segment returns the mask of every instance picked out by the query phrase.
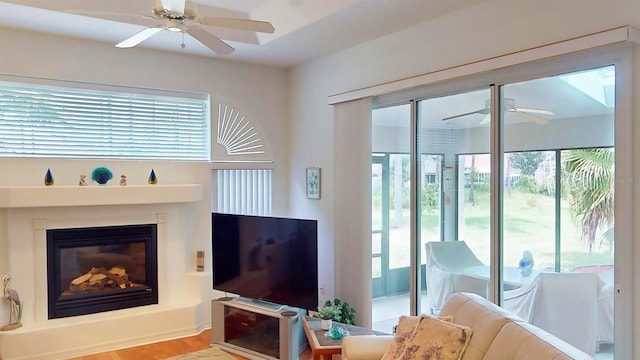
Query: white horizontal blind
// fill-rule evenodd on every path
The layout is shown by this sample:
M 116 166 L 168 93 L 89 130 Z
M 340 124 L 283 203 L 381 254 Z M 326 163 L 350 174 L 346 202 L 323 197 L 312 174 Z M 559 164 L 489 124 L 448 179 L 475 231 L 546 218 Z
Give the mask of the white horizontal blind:
M 255 170 L 242 170 L 227 169 L 223 170 L 215 170 L 217 173 L 217 211 L 223 213 L 269 216 L 271 215 L 271 198 L 272 170 L 267 169 Z
M 0 156 L 23 157 L 43 157 L 197 160 L 209 160 L 209 100 L 207 99 L 82 89 L 64 87 L 0 82 Z

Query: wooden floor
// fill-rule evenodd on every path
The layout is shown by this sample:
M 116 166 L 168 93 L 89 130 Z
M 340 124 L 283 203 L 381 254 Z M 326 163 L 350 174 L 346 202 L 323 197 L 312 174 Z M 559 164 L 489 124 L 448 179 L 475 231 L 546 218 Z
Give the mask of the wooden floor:
M 201 334 L 194 336 L 157 343 L 139 346 L 78 357 L 68 360 L 158 360 L 173 356 L 208 348 L 211 340 L 211 330 L 204 330 Z M 304 360 L 308 360 L 312 359 L 311 350 L 307 349 L 300 355 L 299 359 Z M 246 359 L 246 358 L 233 354 L 229 354 L 238 359 Z

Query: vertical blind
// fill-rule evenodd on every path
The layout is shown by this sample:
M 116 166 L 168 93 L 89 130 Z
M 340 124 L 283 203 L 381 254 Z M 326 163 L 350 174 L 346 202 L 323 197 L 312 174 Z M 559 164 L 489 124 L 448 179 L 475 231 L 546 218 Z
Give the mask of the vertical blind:
M 11 157 L 47 157 L 137 159 L 202 160 L 208 160 L 210 139 L 209 121 L 210 115 L 208 98 L 203 95 L 191 97 L 94 90 L 53 86 L 0 82 L 0 156 Z
M 217 212 L 250 215 L 271 216 L 271 184 L 272 170 L 258 169 L 239 170 L 231 169 L 217 170 Z

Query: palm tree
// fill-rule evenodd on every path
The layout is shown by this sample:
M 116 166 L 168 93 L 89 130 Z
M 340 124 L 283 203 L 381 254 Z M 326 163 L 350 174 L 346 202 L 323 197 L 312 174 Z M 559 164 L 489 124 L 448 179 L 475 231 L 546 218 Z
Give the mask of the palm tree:
M 563 157 L 564 161 L 564 171 L 563 182 L 570 195 L 570 208 L 572 216 L 577 221 L 581 231 L 582 239 L 587 242 L 590 254 L 596 241 L 599 228 L 603 235 L 610 232 L 614 223 L 614 148 L 595 148 L 595 149 L 568 150 Z

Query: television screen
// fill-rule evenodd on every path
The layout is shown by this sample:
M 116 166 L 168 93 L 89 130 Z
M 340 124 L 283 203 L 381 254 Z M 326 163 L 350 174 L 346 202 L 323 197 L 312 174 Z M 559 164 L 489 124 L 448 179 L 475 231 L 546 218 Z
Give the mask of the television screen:
M 212 213 L 213 285 L 214 289 L 234 294 L 242 297 L 267 301 L 272 303 L 316 311 L 318 304 L 317 244 L 317 220 Z

